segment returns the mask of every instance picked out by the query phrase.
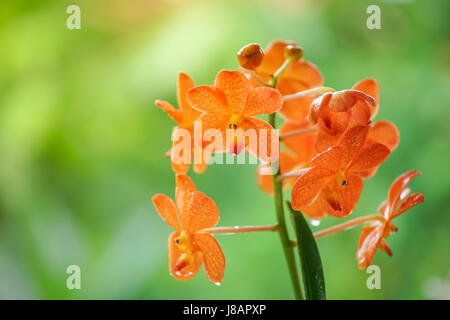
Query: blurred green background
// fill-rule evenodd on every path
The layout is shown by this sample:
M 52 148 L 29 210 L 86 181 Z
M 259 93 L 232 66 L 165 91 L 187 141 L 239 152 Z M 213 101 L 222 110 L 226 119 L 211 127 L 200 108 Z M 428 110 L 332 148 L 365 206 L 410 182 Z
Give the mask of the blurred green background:
M 210 283 L 202 272 L 189 282 L 181 283 L 169 276 L 167 264 L 167 237 L 171 231 L 154 210 L 150 197 L 157 192 L 174 196 L 174 177 L 164 153 L 168 150 L 173 122 L 153 104 L 156 98 L 176 102 L 176 72 L 182 70 L 191 75 L 197 84 L 211 84 L 220 69 L 238 69 L 235 52 L 248 42 L 258 42 L 264 47 L 275 38 L 294 40 L 303 46 L 306 59 L 318 65 L 328 86 L 344 90 L 365 77 L 376 77 L 381 87 L 381 106 L 377 119 L 390 119 L 400 128 L 401 145 L 381 167 L 377 175 L 366 182 L 362 197 L 352 217 L 373 213 L 386 196 L 389 185 L 400 173 L 416 168 L 424 173 L 412 183 L 412 190 L 425 193 L 426 201 L 397 220 L 399 232 L 388 239 L 395 256 L 391 258 L 379 251 L 373 262 L 381 267 L 381 290 L 369 290 L 366 286 L 367 273 L 357 268 L 355 257 L 359 228 L 318 240 L 324 266 L 328 297 L 334 299 L 391 299 L 448 298 L 450 294 L 450 155 L 449 96 L 450 78 L 449 1 L 321 1 L 268 0 L 194 1 L 118 0 L 28 1 L 6 0 L 0 2 L 0 298 L 101 299 L 289 299 L 293 297 L 286 266 L 277 234 L 267 233 L 217 237 L 227 258 L 227 267 L 223 285 L 218 287 Z M 189 173 L 199 188 L 215 200 L 221 213 L 220 226 L 275 223 L 272 199 L 257 188 L 255 175 L 256 165 L 212 165 L 203 176 Z M 66 267 L 73 264 L 81 266 L 82 290 L 66 289 Z M 81 7 L 81 30 L 68 30 L 66 7 L 75 3 Z M 381 30 L 368 30 L 366 7 L 377 3 L 381 9 Z M 328 216 L 316 230 L 343 221 Z

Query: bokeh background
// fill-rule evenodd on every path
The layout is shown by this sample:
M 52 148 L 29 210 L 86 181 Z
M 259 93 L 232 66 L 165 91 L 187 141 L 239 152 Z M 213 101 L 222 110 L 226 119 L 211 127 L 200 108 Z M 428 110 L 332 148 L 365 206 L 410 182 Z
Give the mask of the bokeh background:
M 208 282 L 203 272 L 187 283 L 178 282 L 167 274 L 167 237 L 171 231 L 155 212 L 150 197 L 156 193 L 174 194 L 174 177 L 164 153 L 168 150 L 173 122 L 153 104 L 156 98 L 176 102 L 176 72 L 182 70 L 191 75 L 198 84 L 211 84 L 219 69 L 238 69 L 235 52 L 248 42 L 258 42 L 265 46 L 274 38 L 294 40 L 303 46 L 306 59 L 319 65 L 328 86 L 344 90 L 365 77 L 376 77 L 381 87 L 381 106 L 377 119 L 388 119 L 397 124 L 401 133 L 401 145 L 381 167 L 377 175 L 366 182 L 361 199 L 352 217 L 373 213 L 386 194 L 390 184 L 400 173 L 416 168 L 424 173 L 411 184 L 413 190 L 425 193 L 426 201 L 397 220 L 399 232 L 388 239 L 394 253 L 392 258 L 379 251 L 373 262 L 381 267 L 382 290 L 368 290 L 366 284 L 367 274 L 356 267 L 355 254 L 359 228 L 318 240 L 324 266 L 328 297 L 335 299 L 430 299 L 449 298 L 450 292 L 450 127 L 449 94 L 450 80 L 449 1 L 428 1 L 234 0 L 224 1 L 202 0 L 113 0 L 31 1 L 3 0 L 0 4 L 0 298 L 92 299 L 289 299 L 293 297 L 286 266 L 277 234 L 265 233 L 217 237 L 227 258 L 227 267 L 223 285 L 218 287 Z M 257 188 L 255 175 L 256 165 L 213 165 L 202 175 L 190 174 L 199 188 L 215 200 L 221 213 L 220 226 L 275 223 L 272 199 Z M 82 290 L 66 289 L 66 267 L 73 264 L 81 266 Z M 66 7 L 75 3 L 81 7 L 81 30 L 68 30 Z M 381 30 L 368 30 L 366 7 L 375 3 L 381 7 Z M 316 230 L 342 221 L 328 216 Z

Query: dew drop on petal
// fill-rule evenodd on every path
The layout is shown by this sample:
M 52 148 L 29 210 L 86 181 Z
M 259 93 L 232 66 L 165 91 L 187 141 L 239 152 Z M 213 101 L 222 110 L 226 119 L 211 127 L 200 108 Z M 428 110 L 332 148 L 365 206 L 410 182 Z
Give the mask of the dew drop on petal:
M 221 284 L 221 282 L 214 282 L 215 285 L 220 286 Z

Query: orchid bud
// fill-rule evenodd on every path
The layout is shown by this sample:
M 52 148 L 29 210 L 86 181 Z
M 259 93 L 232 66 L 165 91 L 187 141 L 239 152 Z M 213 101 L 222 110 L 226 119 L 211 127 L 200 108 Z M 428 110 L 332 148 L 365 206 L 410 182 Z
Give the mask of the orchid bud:
M 303 50 L 300 46 L 291 44 L 287 46 L 286 47 L 284 51 L 285 58 L 288 59 L 292 61 L 296 61 L 302 58 L 303 56 Z
M 241 48 L 237 54 L 237 56 L 240 66 L 246 69 L 251 70 L 258 68 L 261 64 L 264 58 L 264 52 L 259 44 L 253 43 L 254 44 L 249 44 Z

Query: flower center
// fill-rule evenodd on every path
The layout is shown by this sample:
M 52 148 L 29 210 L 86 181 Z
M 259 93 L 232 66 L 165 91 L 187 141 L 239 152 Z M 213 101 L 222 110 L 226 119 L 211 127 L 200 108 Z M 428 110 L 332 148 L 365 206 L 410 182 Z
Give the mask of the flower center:
M 344 172 L 339 172 L 336 177 L 337 181 L 337 182 L 340 186 L 344 187 L 348 185 L 348 182 L 345 177 Z
M 190 251 L 192 251 L 192 244 L 188 235 L 185 231 L 182 231 L 178 237 L 174 239 L 175 244 L 176 244 L 178 249 L 183 252 Z
M 175 265 L 175 271 L 179 271 L 184 268 L 190 264 L 194 261 L 193 246 L 193 244 L 188 235 L 185 231 L 182 231 L 178 237 L 174 239 L 174 241 L 178 249 L 181 253 Z
M 229 125 L 228 127 L 231 129 L 237 129 L 242 121 L 242 117 L 241 116 L 236 114 L 232 114 L 230 118 Z
M 388 221 L 386 226 L 384 230 L 383 237 L 385 238 L 394 233 L 398 231 L 398 227 L 394 225 L 391 221 Z

